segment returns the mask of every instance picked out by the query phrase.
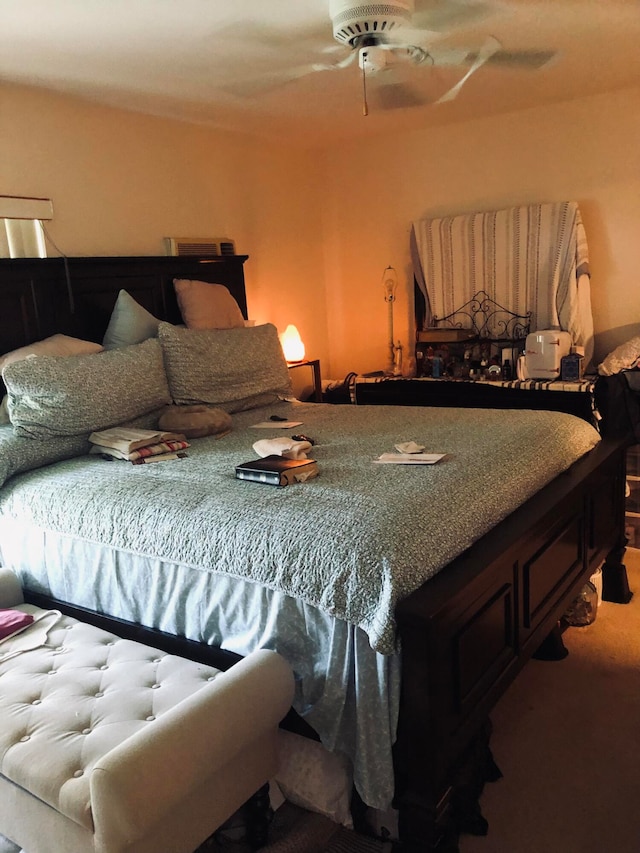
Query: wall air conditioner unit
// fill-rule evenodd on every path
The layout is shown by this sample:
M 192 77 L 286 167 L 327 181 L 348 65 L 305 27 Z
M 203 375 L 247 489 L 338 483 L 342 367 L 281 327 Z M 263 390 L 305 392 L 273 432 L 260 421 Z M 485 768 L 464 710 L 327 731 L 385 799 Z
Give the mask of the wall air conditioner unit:
M 168 237 L 164 239 L 167 256 L 231 256 L 235 255 L 235 245 L 234 241 L 228 238 L 172 238 Z

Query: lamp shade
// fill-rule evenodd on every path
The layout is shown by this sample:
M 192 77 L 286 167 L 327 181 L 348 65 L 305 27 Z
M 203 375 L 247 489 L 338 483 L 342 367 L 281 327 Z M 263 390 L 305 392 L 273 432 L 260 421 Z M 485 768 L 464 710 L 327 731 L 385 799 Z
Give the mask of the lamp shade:
M 280 340 L 286 361 L 291 363 L 301 361 L 305 358 L 305 348 L 298 331 L 295 325 L 290 324 L 280 336 Z

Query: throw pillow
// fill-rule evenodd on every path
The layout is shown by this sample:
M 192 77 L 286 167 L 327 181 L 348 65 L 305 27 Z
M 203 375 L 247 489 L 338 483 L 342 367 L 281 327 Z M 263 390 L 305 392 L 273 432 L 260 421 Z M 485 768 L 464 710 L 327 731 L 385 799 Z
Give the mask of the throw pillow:
M 193 438 L 214 435 L 222 436 L 230 432 L 232 425 L 232 420 L 230 415 L 222 409 L 207 406 L 203 404 L 174 406 L 168 406 L 159 418 L 158 426 L 162 430 L 181 433 L 188 438 Z
M 174 279 L 174 287 L 180 312 L 185 325 L 191 329 L 221 329 L 244 327 L 244 318 L 238 304 L 226 287 L 222 285 L 187 279 Z
M 5 368 L 4 377 L 9 399 L 8 404 L 11 421 L 17 434 L 33 438 L 43 438 L 65 435 L 80 435 L 128 421 L 169 403 L 170 397 L 160 344 L 153 339 L 139 344 L 94 354 L 59 358 L 46 356 L 14 362 Z
M 8 364 L 21 360 L 33 355 L 62 356 L 67 356 L 102 352 L 103 347 L 99 344 L 61 334 L 56 334 L 47 338 L 9 352 L 0 357 L 0 374 Z
M 0 609 L 0 640 L 4 639 L 33 623 L 34 619 L 33 615 L 14 609 Z
M 125 290 L 120 290 L 103 339 L 103 345 L 105 349 L 110 349 L 139 343 L 150 338 L 156 337 L 158 325 L 160 321 L 141 305 Z
M 606 356 L 602 363 L 598 367 L 598 374 L 606 376 L 613 375 L 625 370 L 635 367 L 640 357 L 640 336 L 636 336 L 619 346 Z
M 230 413 L 273 403 L 292 394 L 291 381 L 275 325 L 267 324 L 253 327 L 210 330 L 192 330 L 161 323 L 159 327 L 159 339 L 162 346 L 171 395 L 176 404 L 185 405 L 203 403 L 221 408 Z

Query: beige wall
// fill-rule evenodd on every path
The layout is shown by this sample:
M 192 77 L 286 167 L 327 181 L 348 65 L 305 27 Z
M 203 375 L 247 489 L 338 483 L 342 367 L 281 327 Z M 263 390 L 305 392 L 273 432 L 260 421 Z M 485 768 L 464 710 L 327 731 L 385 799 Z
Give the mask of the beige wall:
M 47 227 L 55 243 L 65 255 L 143 255 L 164 254 L 164 236 L 227 236 L 235 239 L 237 251 L 250 256 L 245 268 L 250 317 L 258 322 L 274 322 L 281 332 L 289 322 L 297 324 L 310 353 L 328 358 L 322 279 L 320 216 L 316 203 L 320 176 L 311 171 L 305 154 L 238 135 L 109 108 L 39 90 L 13 86 L 0 86 L 0 194 L 51 197 L 54 204 L 54 218 Z
M 52 197 L 56 215 L 49 229 L 57 245 L 68 255 L 162 254 L 164 236 L 232 236 L 239 252 L 251 255 L 246 270 L 250 316 L 258 322 L 272 321 L 282 330 L 289 321 L 299 326 L 310 356 L 321 357 L 324 377 L 340 378 L 349 371 L 383 368 L 387 354 L 387 315 L 380 281 L 387 264 L 397 267 L 401 281 L 395 313 L 395 331 L 409 353 L 412 346 L 412 290 L 408 247 L 410 223 L 419 217 L 570 198 L 580 203 L 589 242 L 592 267 L 592 293 L 598 358 L 640 330 L 640 307 L 635 279 L 640 262 L 640 89 L 435 129 L 343 144 L 318 155 L 194 125 L 138 115 L 32 89 L 0 85 L 0 193 Z
M 324 233 L 332 367 L 337 372 L 374 370 L 383 367 L 387 354 L 387 314 L 380 282 L 385 265 L 392 264 L 402 276 L 402 289 L 396 308 L 395 328 L 404 345 L 411 345 L 412 279 L 409 261 L 409 230 L 412 221 L 423 217 L 557 200 L 576 200 L 580 205 L 589 243 L 592 274 L 592 299 L 596 337 L 596 357 L 600 359 L 616 345 L 640 333 L 640 297 L 638 287 L 640 264 L 640 89 L 613 94 L 389 138 L 368 139 L 326 153 L 332 176 L 324 206 Z

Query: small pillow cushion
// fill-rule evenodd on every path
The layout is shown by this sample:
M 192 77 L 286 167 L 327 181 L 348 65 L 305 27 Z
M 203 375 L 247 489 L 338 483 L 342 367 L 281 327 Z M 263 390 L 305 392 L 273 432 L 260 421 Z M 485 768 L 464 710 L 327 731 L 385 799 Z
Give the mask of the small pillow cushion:
M 21 360 L 33 355 L 66 356 L 95 353 L 102 351 L 103 347 L 99 344 L 61 334 L 56 334 L 42 340 L 7 353 L 0 357 L 0 373 L 12 362 Z
M 160 321 L 142 306 L 125 290 L 120 290 L 103 339 L 103 345 L 105 349 L 110 349 L 139 343 L 150 338 L 156 337 L 158 326 Z
M 230 415 L 221 409 L 200 404 L 195 405 L 169 406 L 160 416 L 158 425 L 161 430 L 183 433 L 187 438 L 202 437 L 208 435 L 222 435 L 228 433 L 232 427 L 232 420 Z
M 609 376 L 616 374 L 622 371 L 636 367 L 637 363 L 640 358 L 640 336 L 636 336 L 619 346 L 606 356 L 604 360 L 598 367 L 598 372 L 600 375 Z
M 31 624 L 34 620 L 33 615 L 14 609 L 0 609 L 0 640 L 4 639 Z
M 171 395 L 175 403 L 182 405 L 202 403 L 221 408 L 230 413 L 270 404 L 292 394 L 291 381 L 276 327 L 270 324 L 230 329 L 206 330 L 192 330 L 161 323 L 159 327 L 159 339 L 162 346 Z
M 185 325 L 191 329 L 217 329 L 238 328 L 244 326 L 244 318 L 238 304 L 226 287 L 222 285 L 187 279 L 174 279 L 174 287 L 180 312 Z
M 128 421 L 169 403 L 170 398 L 160 344 L 155 338 L 139 344 L 94 354 L 59 358 L 44 356 L 15 362 L 5 367 L 4 378 L 8 393 L 8 404 L 11 421 L 17 434 L 33 438 L 43 438 L 65 435 L 80 435 Z

